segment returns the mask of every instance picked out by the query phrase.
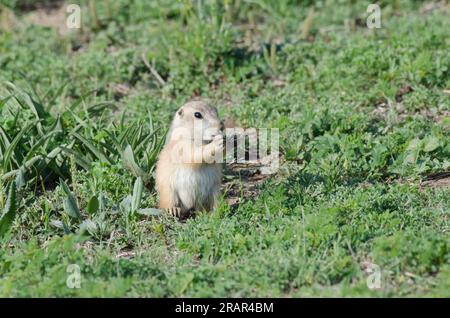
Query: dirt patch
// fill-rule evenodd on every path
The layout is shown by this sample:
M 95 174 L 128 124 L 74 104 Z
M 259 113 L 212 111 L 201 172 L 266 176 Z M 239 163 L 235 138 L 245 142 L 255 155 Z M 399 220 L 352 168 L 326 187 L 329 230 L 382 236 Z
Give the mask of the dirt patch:
M 437 188 L 450 187 L 450 171 L 445 171 L 447 172 L 441 172 L 430 175 L 425 178 L 421 183 L 421 187 L 428 187 Z
M 261 170 L 250 165 L 244 165 L 236 164 L 228 166 L 225 171 L 224 182 L 222 185 L 222 190 L 226 195 L 226 202 L 230 205 L 232 209 L 236 209 L 243 199 L 255 198 L 259 195 L 260 191 L 257 187 L 270 177 L 270 175 L 265 175 L 261 173 Z
M 50 10 L 58 8 L 63 4 L 63 0 L 19 0 L 15 5 L 16 9 L 21 11 L 24 12 L 29 12 L 35 10 Z
M 445 11 L 449 9 L 449 5 L 446 0 L 442 0 L 440 1 L 433 1 L 424 3 L 422 7 L 420 9 L 420 13 L 423 14 L 429 14 L 435 11 Z
M 260 193 L 259 187 L 262 183 L 277 174 L 275 173 L 269 175 L 264 167 L 270 166 L 274 161 L 273 153 L 263 158 L 257 158 L 257 162 L 253 163 L 249 162 L 240 163 L 241 161 L 246 161 L 249 157 L 248 149 L 246 149 L 243 158 L 237 158 L 237 152 L 234 153 L 234 163 L 225 165 L 223 182 L 221 188 L 221 192 L 225 194 L 225 200 L 232 210 L 236 209 L 243 199 L 249 199 L 258 197 Z M 223 121 L 224 127 L 228 129 L 237 128 L 243 128 L 234 117 L 228 116 Z M 285 157 L 279 154 L 278 159 L 278 164 L 281 165 Z M 234 150 L 237 150 L 237 141 L 235 136 L 234 145 Z M 228 107 L 232 107 L 230 104 Z
M 56 1 L 52 6 L 40 7 L 24 15 L 23 21 L 39 26 L 48 27 L 56 30 L 60 36 L 65 37 L 75 34 L 76 36 L 72 38 L 72 51 L 80 53 L 85 51 L 90 41 L 90 33 L 81 28 L 77 29 L 68 27 L 68 20 L 70 13 L 67 12 L 67 4 Z
M 260 193 L 260 185 L 270 178 L 272 178 L 277 175 L 277 172 L 268 174 L 260 163 L 253 164 L 253 163 L 235 163 L 226 166 L 224 174 L 224 181 L 221 188 L 223 193 L 225 193 L 225 199 L 232 210 L 236 209 L 244 199 L 250 199 L 258 197 Z M 284 156 L 279 156 L 278 159 L 280 167 L 284 161 Z M 267 159 L 262 159 L 261 161 L 265 161 Z
M 31 12 L 26 16 L 25 20 L 35 25 L 43 26 L 52 28 L 57 29 L 60 35 L 66 35 L 72 31 L 67 27 L 66 22 L 66 6 L 55 6 L 37 9 Z

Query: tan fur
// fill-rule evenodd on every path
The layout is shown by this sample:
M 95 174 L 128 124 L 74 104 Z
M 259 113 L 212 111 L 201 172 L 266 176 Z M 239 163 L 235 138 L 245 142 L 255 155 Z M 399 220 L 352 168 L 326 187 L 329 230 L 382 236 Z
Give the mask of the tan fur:
M 170 128 L 165 145 L 159 157 L 156 172 L 156 183 L 160 198 L 159 206 L 175 216 L 183 217 L 193 212 L 202 210 L 211 211 L 216 207 L 222 176 L 222 167 L 220 163 L 212 163 L 217 154 L 222 154 L 223 146 L 221 131 L 222 127 L 216 108 L 203 101 L 192 101 L 182 106 L 175 115 Z M 196 111 L 202 115 L 201 119 L 195 118 Z M 180 161 L 181 157 L 185 161 Z

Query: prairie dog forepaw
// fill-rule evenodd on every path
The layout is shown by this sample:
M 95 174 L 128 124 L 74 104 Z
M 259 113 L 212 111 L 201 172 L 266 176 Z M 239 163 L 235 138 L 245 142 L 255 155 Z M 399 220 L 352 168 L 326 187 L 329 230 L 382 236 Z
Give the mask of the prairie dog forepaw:
M 219 134 L 219 135 L 214 136 L 212 143 L 214 151 L 217 153 L 223 150 L 223 135 Z

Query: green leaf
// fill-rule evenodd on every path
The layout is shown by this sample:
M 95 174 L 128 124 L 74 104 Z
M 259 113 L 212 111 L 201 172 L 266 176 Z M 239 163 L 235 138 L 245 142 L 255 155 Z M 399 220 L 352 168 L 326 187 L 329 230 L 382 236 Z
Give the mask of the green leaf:
M 424 146 L 423 149 L 426 152 L 431 152 L 437 149 L 440 145 L 439 138 L 438 138 L 434 136 L 428 136 L 430 137 L 426 137 L 423 141 Z
M 137 212 L 139 214 L 147 216 L 160 216 L 162 214 L 162 210 L 161 209 L 153 208 L 147 208 L 143 209 L 138 209 Z
M 139 207 L 142 197 L 144 184 L 143 183 L 142 178 L 138 177 L 135 182 L 133 192 L 131 205 L 131 209 L 133 212 L 137 210 Z
M 8 135 L 1 125 L 0 126 L 0 157 L 3 157 L 6 150 L 10 145 L 10 139 Z M 1 164 L 1 160 L 0 162 Z
M 87 210 L 89 214 L 93 214 L 97 212 L 99 209 L 99 201 L 97 197 L 98 196 L 93 196 L 89 201 L 87 206 Z
M 27 156 L 26 154 L 25 160 L 28 160 L 38 152 L 39 147 L 43 145 L 50 140 L 51 137 L 57 134 L 57 132 L 56 131 L 52 131 L 41 137 L 38 141 L 33 144 L 31 148 L 27 151 Z
M 74 196 L 69 189 L 66 183 L 61 179 L 60 178 L 60 183 L 64 192 L 66 193 L 66 198 L 64 202 L 64 208 L 68 215 L 74 218 L 81 219 L 82 216 L 78 207 L 78 205 Z
M 409 142 L 407 149 L 408 151 L 413 150 L 419 149 L 421 147 L 422 143 L 420 139 L 419 138 L 415 138 Z
M 0 112 L 4 106 L 7 102 L 12 96 L 12 95 L 8 96 L 6 98 L 0 99 Z
M 31 129 L 34 124 L 35 123 L 32 123 L 22 129 L 15 137 L 9 146 L 6 150 L 3 159 L 3 167 L 5 171 L 9 170 L 7 168 L 13 155 L 15 150 L 25 133 L 26 133 Z
M 444 117 L 441 122 L 442 126 L 447 129 L 450 129 L 450 117 Z
M 16 203 L 17 205 L 16 198 L 16 186 L 15 182 L 11 182 L 8 193 L 8 196 L 7 201 L 0 218 L 0 237 L 3 237 L 5 233 L 7 233 L 11 226 L 15 217 L 17 208 Z
M 13 170 L 6 173 L 1 176 L 0 179 L 1 181 L 5 181 L 15 176 L 16 176 L 17 179 L 17 176 L 20 171 L 21 170 L 25 171 L 35 164 L 35 163 L 40 161 L 42 158 L 41 154 L 32 158 L 26 162 L 18 169 Z
M 93 116 L 99 115 L 100 113 L 106 109 L 111 108 L 115 106 L 113 103 L 109 102 L 103 102 L 101 103 L 100 103 L 90 106 L 87 110 L 90 115 Z
M 91 220 L 86 220 L 81 223 L 79 228 L 81 233 L 86 232 L 87 232 L 92 235 L 95 234 L 98 228 L 97 223 Z
M 178 286 L 177 295 L 181 295 L 187 288 L 191 282 L 192 282 L 195 277 L 196 276 L 192 273 L 187 273 L 179 278 Z
M 119 205 L 122 210 L 126 212 L 130 212 L 131 211 L 131 207 L 132 197 L 133 196 L 129 195 L 123 199 L 120 203 L 120 205 Z
M 124 151 L 122 156 L 123 158 L 123 164 L 125 167 L 127 169 L 134 175 L 137 177 L 140 177 L 146 182 L 149 178 L 148 174 L 142 169 L 139 167 L 135 160 L 133 151 L 130 145 L 127 145 Z
M 76 164 L 78 165 L 87 171 L 90 171 L 91 167 L 91 161 L 88 157 L 83 155 L 78 151 L 76 151 L 70 148 L 71 146 L 67 147 L 61 147 L 62 151 L 74 157 Z
M 24 168 L 20 168 L 17 173 L 16 176 L 15 182 L 17 186 L 19 189 L 26 185 L 25 171 Z
M 97 148 L 89 141 L 85 138 L 79 134 L 75 132 L 72 132 L 72 135 L 85 145 L 101 162 L 112 164 L 111 160 L 103 153 L 103 151 Z
M 404 159 L 404 164 L 414 164 L 416 163 L 419 156 L 420 152 L 419 150 L 415 150 L 408 152 L 405 158 Z
M 67 235 L 71 233 L 71 232 L 68 226 L 64 221 L 63 219 L 62 223 L 63 229 L 65 234 Z

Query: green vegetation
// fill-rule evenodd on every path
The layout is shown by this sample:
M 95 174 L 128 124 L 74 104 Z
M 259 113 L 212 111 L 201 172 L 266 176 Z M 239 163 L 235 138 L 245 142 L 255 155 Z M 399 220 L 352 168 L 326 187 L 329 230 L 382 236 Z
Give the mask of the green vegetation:
M 178 296 L 435 296 L 450 297 L 450 196 L 447 179 L 435 180 L 429 176 L 443 175 L 450 170 L 450 71 L 449 8 L 441 2 L 381 1 L 383 28 L 370 30 L 365 25 L 368 1 L 281 1 L 255 0 L 203 1 L 135 0 L 69 1 L 81 4 L 81 29 L 67 33 L 61 1 L 2 0 L 0 4 L 0 237 L 0 296 L 129 296 L 173 297 Z M 222 118 L 231 118 L 244 127 L 279 127 L 282 158 L 279 172 L 258 185 L 251 194 L 239 177 L 228 175 L 226 180 L 242 184 L 241 199 L 235 208 L 228 203 L 226 192 L 218 210 L 211 214 L 203 213 L 182 223 L 156 212 L 157 195 L 154 189 L 154 168 L 171 116 L 182 103 L 199 95 L 218 105 Z M 366 268 L 372 263 L 381 268 L 381 289 L 368 289 Z M 81 289 L 67 287 L 69 264 L 80 266 Z

